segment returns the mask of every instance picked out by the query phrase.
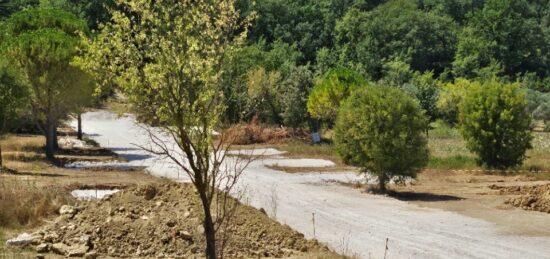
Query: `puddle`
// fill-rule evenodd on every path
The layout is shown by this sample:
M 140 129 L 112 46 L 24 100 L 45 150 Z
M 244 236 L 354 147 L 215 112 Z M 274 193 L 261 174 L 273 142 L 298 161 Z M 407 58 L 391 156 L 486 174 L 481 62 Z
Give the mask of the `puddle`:
M 119 189 L 113 189 L 109 190 L 101 189 L 76 189 L 78 190 L 73 190 L 71 193 L 72 196 L 80 200 L 91 200 L 102 199 L 106 197 L 107 196 L 111 195 L 120 191 Z

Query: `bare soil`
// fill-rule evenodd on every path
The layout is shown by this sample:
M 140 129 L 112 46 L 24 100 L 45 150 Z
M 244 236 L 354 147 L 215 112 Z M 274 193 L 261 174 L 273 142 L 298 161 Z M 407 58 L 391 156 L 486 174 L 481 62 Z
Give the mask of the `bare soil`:
M 393 196 L 397 199 L 409 202 L 424 207 L 436 208 L 459 213 L 468 216 L 485 220 L 494 223 L 501 233 L 534 236 L 550 236 L 550 215 L 533 211 L 527 211 L 523 209 L 546 211 L 550 203 L 550 181 L 535 181 L 532 177 L 519 175 L 511 176 L 492 174 L 494 175 L 464 171 L 442 171 L 430 170 L 419 174 L 417 180 L 406 186 L 393 186 L 389 187 L 396 192 Z
M 159 257 L 202 258 L 204 244 L 200 220 L 201 210 L 191 185 L 172 183 L 153 176 L 141 170 L 130 171 L 105 168 L 99 169 L 73 169 L 61 167 L 66 163 L 80 161 L 103 162 L 122 161 L 116 154 L 95 144 L 83 149 L 77 148 L 60 150 L 56 155 L 59 162 L 53 165 L 47 162 L 43 153 L 44 138 L 36 135 L 13 135 L 2 141 L 4 164 L 9 169 L 0 173 L 0 202 L 10 208 L 0 212 L 9 224 L 0 224 L 0 258 L 33 258 L 36 253 L 34 246 L 23 248 L 4 247 L 4 241 L 23 232 L 41 233 L 42 242 L 50 253 L 47 258 L 66 257 L 53 253 L 53 243 L 63 244 L 68 248 L 82 248 L 82 237 L 90 236 L 86 251 L 101 257 Z M 240 205 L 231 232 L 233 234 L 226 253 L 231 258 L 287 257 L 292 258 L 343 258 L 314 241 L 307 240 L 300 234 L 289 227 L 281 225 L 256 209 Z M 114 189 L 124 189 L 105 201 L 83 202 L 71 197 L 70 192 L 75 189 Z M 66 204 L 72 206 L 78 213 L 74 215 L 59 215 L 59 209 Z M 15 224 L 11 223 L 20 218 L 23 212 L 31 220 Z M 65 135 L 73 136 L 69 130 Z
M 38 232 L 42 235 L 42 243 L 50 247 L 57 243 L 62 243 L 70 247 L 87 246 L 88 253 L 95 252 L 97 256 L 126 257 L 151 257 L 204 258 L 203 248 L 205 244 L 201 222 L 202 212 L 199 201 L 191 185 L 167 182 L 160 184 L 152 184 L 129 188 L 114 195 L 103 201 L 79 204 L 74 215 L 63 215 L 54 222 Z M 303 235 L 272 220 L 262 212 L 244 205 L 240 205 L 227 233 L 231 235 L 225 250 L 226 258 L 251 258 L 300 256 L 305 253 L 324 254 L 325 258 L 334 258 L 338 256 L 331 253 L 326 247 L 314 241 L 305 239 Z
M 499 190 L 500 194 L 507 195 L 515 195 L 516 197 L 509 198 L 505 203 L 527 210 L 530 210 L 543 212 L 550 213 L 550 183 L 545 185 L 527 186 L 499 186 L 495 185 L 491 186 L 491 189 Z

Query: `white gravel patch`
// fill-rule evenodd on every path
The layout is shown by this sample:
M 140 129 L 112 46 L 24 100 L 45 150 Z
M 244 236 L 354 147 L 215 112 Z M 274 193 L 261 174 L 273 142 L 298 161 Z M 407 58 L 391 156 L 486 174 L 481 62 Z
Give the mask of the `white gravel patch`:
M 135 170 L 140 168 L 142 168 L 138 166 L 134 166 L 127 163 L 115 161 L 109 162 L 95 162 L 80 161 L 76 162 L 65 164 L 65 168 L 72 169 L 105 169 L 128 170 Z
M 78 190 L 73 190 L 71 193 L 72 196 L 80 200 L 91 200 L 102 199 L 106 197 L 107 196 L 111 195 L 120 191 L 119 189 L 106 190 L 94 189 L 76 189 Z
M 62 137 L 64 138 L 60 138 L 58 142 L 61 147 L 66 149 L 79 148 L 88 148 L 92 147 L 88 145 L 87 144 L 85 141 L 70 137 Z
M 332 167 L 336 165 L 332 162 L 332 161 L 320 159 L 264 159 L 262 161 L 264 165 L 269 166 L 296 167 L 294 168 L 302 167 L 321 168 L 328 167 Z
M 286 153 L 285 151 L 280 151 L 274 148 L 260 148 L 256 149 L 247 149 L 233 150 L 227 151 L 227 154 L 232 155 L 238 155 L 257 156 L 277 156 L 282 155 Z

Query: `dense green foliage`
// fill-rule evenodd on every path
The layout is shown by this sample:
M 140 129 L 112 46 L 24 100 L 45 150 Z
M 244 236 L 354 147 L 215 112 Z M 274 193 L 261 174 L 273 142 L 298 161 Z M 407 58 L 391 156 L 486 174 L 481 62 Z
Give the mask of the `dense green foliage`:
M 26 98 L 28 94 L 26 86 L 16 77 L 15 73 L 11 71 L 3 64 L 0 68 L 0 136 L 14 127 L 17 120 L 17 116 L 22 112 L 26 105 Z
M 228 101 L 226 120 L 233 122 L 252 119 L 253 114 L 250 109 L 246 83 L 251 72 L 261 66 L 269 73 L 279 72 L 280 79 L 275 84 L 276 92 L 284 92 L 293 66 L 306 65 L 318 82 L 323 80 L 329 71 L 339 68 L 350 69 L 369 81 L 401 88 L 417 99 L 431 120 L 443 118 L 456 123 L 457 111 L 439 111 L 437 104 L 441 85 L 456 83 L 461 78 L 484 80 L 497 76 L 503 81 L 511 82 L 520 81 L 527 87 L 539 91 L 550 91 L 550 80 L 546 79 L 550 71 L 550 29 L 550 5 L 544 1 L 456 0 L 393 0 L 387 1 L 341 0 L 261 0 L 254 3 L 250 0 L 240 0 L 237 5 L 243 15 L 255 12 L 257 17 L 248 36 L 247 44 L 226 62 L 228 69 L 223 84 Z M 335 110 L 322 115 L 311 109 L 311 104 L 309 110 L 313 118 L 334 121 Z M 272 123 L 286 124 L 284 120 L 264 116 L 259 120 Z M 316 99 L 319 91 L 314 89 L 309 100 Z
M 475 13 L 469 23 L 464 29 L 460 38 L 454 64 L 454 73 L 458 76 L 474 77 L 479 74 L 479 69 L 495 64 L 500 66 L 502 74 L 511 77 L 529 72 L 533 72 L 540 76 L 547 76 L 549 69 L 549 57 L 548 28 L 539 22 L 537 14 L 527 0 L 488 0 L 481 11 Z
M 29 100 L 33 118 L 46 137 L 46 152 L 49 159 L 53 159 L 53 153 L 57 146 L 56 127 L 62 119 L 77 108 L 79 101 L 90 99 L 93 87 L 90 76 L 86 72 L 71 64 L 72 60 L 79 52 L 81 35 L 85 35 L 87 27 L 84 21 L 69 13 L 53 9 L 29 9 L 13 15 L 1 26 L 2 35 L 0 49 L 3 58 L 13 66 L 25 84 L 29 86 Z
M 336 118 L 337 113 L 342 101 L 346 99 L 354 89 L 358 88 L 366 84 L 366 81 L 357 73 L 348 69 L 338 68 L 329 71 L 320 79 L 316 83 L 311 93 L 307 102 L 307 109 L 313 118 L 330 122 L 334 122 Z
M 414 71 L 434 71 L 438 74 L 444 71 L 449 65 L 453 59 L 457 27 L 451 18 L 420 10 L 411 1 L 404 0 L 400 1 L 392 1 L 377 8 L 370 12 L 362 12 L 355 10 L 350 11 L 336 26 L 337 35 L 336 39 L 340 62 L 361 71 L 369 78 L 373 80 L 379 80 L 382 76 L 382 69 L 386 61 L 401 60 L 408 64 Z
M 282 104 L 282 111 L 281 116 L 283 119 L 283 124 L 292 127 L 296 128 L 307 125 L 312 126 L 309 113 L 308 112 L 306 106 L 310 92 L 313 86 L 313 75 L 307 66 L 301 66 L 293 68 L 288 77 L 283 84 L 282 96 L 281 100 Z
M 532 135 L 529 131 L 530 117 L 526 112 L 526 101 L 524 95 L 518 90 L 518 84 L 502 84 L 497 81 L 493 80 L 481 84 L 477 84 L 471 87 L 460 104 L 460 115 L 459 119 L 460 129 L 469 149 L 478 156 L 478 163 L 491 168 L 504 169 L 515 166 L 520 165 L 525 158 L 525 153 L 531 146 Z
M 339 113 L 335 129 L 335 140 L 337 151 L 347 163 L 358 166 L 366 173 L 372 173 L 378 177 L 381 190 L 385 190 L 385 183 L 394 177 L 415 176 L 417 172 L 427 165 L 428 159 L 427 141 L 424 133 L 428 125 L 428 121 L 422 112 L 419 105 L 410 97 L 398 89 L 391 87 L 382 87 L 363 87 L 355 91 L 343 105 Z
M 43 8 L 52 8 L 69 12 L 86 21 L 90 29 L 98 29 L 100 23 L 107 22 L 110 18 L 108 8 L 112 8 L 114 5 L 114 0 L 0 0 L 0 20 L 7 18 L 12 14 L 25 9 L 38 7 Z

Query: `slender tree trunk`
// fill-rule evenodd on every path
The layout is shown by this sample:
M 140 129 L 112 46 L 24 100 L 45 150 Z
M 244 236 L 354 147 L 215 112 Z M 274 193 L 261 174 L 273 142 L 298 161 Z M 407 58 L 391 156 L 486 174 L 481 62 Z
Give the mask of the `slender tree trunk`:
M 56 139 L 56 130 L 55 123 L 48 121 L 46 127 L 45 133 L 46 137 L 46 156 L 49 161 L 53 161 L 54 159 L 55 145 Z
M 208 199 L 207 198 L 204 188 L 198 188 L 199 193 L 203 207 L 204 215 L 204 231 L 206 242 L 206 248 L 205 252 L 206 254 L 206 258 L 211 259 L 216 259 L 217 254 L 216 253 L 216 242 L 214 224 L 212 217 Z
M 3 164 L 2 151 L 2 147 L 0 143 L 0 173 L 3 169 Z
M 82 129 L 82 120 L 81 113 L 78 113 L 77 117 L 78 127 L 77 134 L 77 138 L 80 140 L 82 140 L 83 136 Z

